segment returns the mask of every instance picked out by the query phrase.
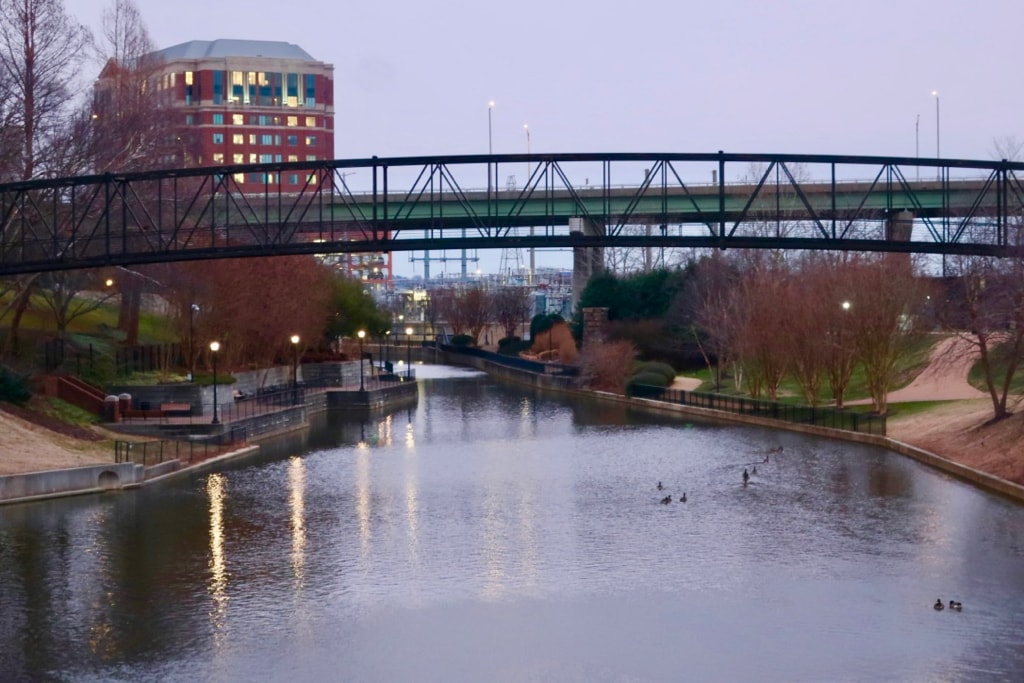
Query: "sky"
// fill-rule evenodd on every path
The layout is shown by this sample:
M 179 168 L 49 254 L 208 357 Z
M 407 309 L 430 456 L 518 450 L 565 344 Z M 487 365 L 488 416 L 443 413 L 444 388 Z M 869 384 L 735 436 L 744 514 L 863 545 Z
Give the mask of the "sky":
M 267 0 L 136 0 L 157 48 L 188 41 L 227 38 L 287 41 L 334 66 L 336 158 L 350 158 L 487 153 L 490 140 L 495 153 L 536 153 L 603 152 L 716 152 L 935 156 L 937 131 L 943 158 L 995 159 L 996 140 L 1024 140 L 1024 90 L 1019 83 L 1019 34 L 1024 17 L 1021 0 L 740 0 L 700 1 L 521 0 L 503 3 L 456 0 L 356 2 L 309 0 L 293 4 Z M 113 0 L 66 0 L 67 11 L 98 34 L 102 13 Z M 494 104 L 488 137 L 488 101 Z

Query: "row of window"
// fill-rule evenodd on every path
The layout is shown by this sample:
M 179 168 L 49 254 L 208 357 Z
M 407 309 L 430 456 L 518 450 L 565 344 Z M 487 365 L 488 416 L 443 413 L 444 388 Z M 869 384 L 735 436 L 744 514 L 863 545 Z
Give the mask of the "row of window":
M 247 125 L 267 127 L 285 125 L 289 127 L 298 127 L 300 119 L 298 116 L 258 115 L 253 114 L 249 115 L 247 121 L 244 114 L 231 114 L 232 125 Z M 224 113 L 213 113 L 210 121 L 215 125 L 224 125 L 225 117 Z M 303 125 L 308 128 L 315 128 L 317 124 L 317 116 L 305 116 Z M 193 114 L 185 114 L 185 125 L 194 125 L 197 117 Z
M 225 103 L 261 106 L 316 107 L 316 77 L 312 74 L 240 71 L 213 71 L 213 104 Z M 190 79 L 186 71 L 186 83 Z M 191 86 L 186 85 L 186 91 Z
M 284 155 L 280 154 L 266 154 L 248 153 L 248 163 L 252 164 L 259 163 L 281 163 L 284 159 Z M 232 164 L 241 164 L 246 163 L 246 154 L 242 153 L 232 153 Z M 225 153 L 219 152 L 214 152 L 213 157 L 213 163 L 224 164 L 226 157 Z M 287 156 L 287 162 L 299 162 L 299 155 L 291 154 Z M 317 155 L 305 155 L 305 161 L 317 161 Z
M 248 134 L 248 143 L 251 145 L 266 145 L 281 146 L 282 136 L 278 134 Z M 232 145 L 241 145 L 245 144 L 245 134 L 231 134 L 231 141 Z M 213 144 L 218 145 L 224 144 L 225 138 L 225 133 L 212 133 L 212 140 Z M 287 135 L 285 138 L 287 146 L 299 146 L 299 135 Z M 304 137 L 304 142 L 306 146 L 314 146 L 318 143 L 315 135 L 308 135 Z
M 279 184 L 279 174 L 273 173 L 237 173 L 232 176 L 236 183 L 241 183 Z M 296 173 L 282 174 L 280 177 L 281 182 L 290 185 L 296 185 L 300 184 L 300 179 L 303 184 L 315 185 L 319 181 L 315 175 L 303 175 Z

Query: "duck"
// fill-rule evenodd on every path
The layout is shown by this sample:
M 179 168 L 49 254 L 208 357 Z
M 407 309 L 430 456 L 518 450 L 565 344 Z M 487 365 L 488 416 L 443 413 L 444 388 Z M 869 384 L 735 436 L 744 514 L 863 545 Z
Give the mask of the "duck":
M 746 485 L 750 477 L 750 475 L 747 469 L 744 469 L 743 472 L 742 477 L 744 485 Z
M 661 481 L 658 481 L 656 488 L 660 491 L 661 490 L 664 488 Z
M 934 605 L 933 606 L 936 611 L 940 611 L 944 609 L 944 605 L 941 599 L 937 599 Z
M 671 495 L 670 495 L 661 499 L 661 503 L 666 505 L 672 502 L 672 498 Z
M 951 610 L 960 611 L 962 610 L 962 603 L 958 601 L 950 600 L 948 605 Z
M 678 502 L 685 503 L 687 502 L 687 494 L 684 492 L 680 498 L 680 501 Z
M 751 475 L 757 475 L 757 470 L 756 466 L 753 466 L 751 471 Z

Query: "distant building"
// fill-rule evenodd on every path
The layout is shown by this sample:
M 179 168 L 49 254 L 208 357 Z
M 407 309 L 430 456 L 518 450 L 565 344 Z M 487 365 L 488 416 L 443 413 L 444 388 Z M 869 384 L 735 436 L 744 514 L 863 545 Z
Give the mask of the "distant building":
M 315 59 L 298 45 L 277 41 L 219 39 L 211 41 L 190 41 L 162 49 L 147 56 L 156 64 L 148 86 L 163 94 L 160 105 L 181 112 L 173 119 L 178 130 L 170 132 L 182 144 L 166 146 L 166 154 L 157 161 L 157 167 L 208 166 L 327 160 L 334 158 L 334 96 L 333 65 Z M 308 173 L 286 171 L 282 173 L 235 173 L 232 180 L 245 193 L 299 192 L 320 180 Z M 391 283 L 391 254 L 372 254 L 370 269 L 361 262 L 351 271 L 358 279 Z M 99 116 L 106 96 L 118 75 L 117 65 L 107 64 L 95 85 L 94 96 Z

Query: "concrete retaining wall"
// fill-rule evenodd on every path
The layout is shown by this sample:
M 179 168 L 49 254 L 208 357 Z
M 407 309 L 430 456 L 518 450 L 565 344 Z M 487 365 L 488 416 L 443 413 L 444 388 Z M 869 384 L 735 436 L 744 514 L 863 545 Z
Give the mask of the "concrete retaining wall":
M 20 502 L 63 495 L 72 495 L 127 488 L 140 485 L 145 479 L 144 467 L 131 463 L 112 464 L 12 475 L 0 477 L 0 503 Z

